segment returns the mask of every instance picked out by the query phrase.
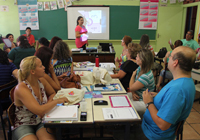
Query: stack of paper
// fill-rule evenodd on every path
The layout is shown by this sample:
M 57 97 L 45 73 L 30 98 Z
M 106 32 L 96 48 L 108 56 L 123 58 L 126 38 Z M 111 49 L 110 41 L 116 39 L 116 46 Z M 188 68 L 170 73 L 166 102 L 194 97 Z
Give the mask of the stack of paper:
M 51 111 L 46 114 L 45 115 L 44 120 L 47 121 L 59 121 L 74 120 L 78 120 L 78 106 L 76 105 L 72 105 L 70 106 L 58 106 L 54 107 Z

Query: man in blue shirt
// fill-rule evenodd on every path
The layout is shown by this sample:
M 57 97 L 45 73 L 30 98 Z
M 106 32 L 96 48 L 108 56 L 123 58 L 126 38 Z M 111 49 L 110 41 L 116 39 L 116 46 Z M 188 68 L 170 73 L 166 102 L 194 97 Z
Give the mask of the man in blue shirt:
M 168 83 L 159 93 L 148 92 L 148 90 L 143 92 L 143 100 L 146 105 L 147 109 L 143 117 L 142 128 L 145 135 L 148 139 L 153 140 L 175 140 L 175 133 L 177 126 L 180 121 L 185 120 L 189 116 L 193 103 L 196 91 L 195 90 L 195 86 L 192 78 L 191 77 L 191 71 L 194 64 L 196 55 L 195 51 L 188 47 L 181 46 L 173 50 L 169 59 L 168 67 L 173 75 L 173 80 Z

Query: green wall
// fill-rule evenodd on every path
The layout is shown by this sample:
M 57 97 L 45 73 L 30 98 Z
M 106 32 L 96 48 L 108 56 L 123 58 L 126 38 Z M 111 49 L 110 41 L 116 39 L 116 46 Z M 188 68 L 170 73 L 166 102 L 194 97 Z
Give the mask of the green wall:
M 20 35 L 19 26 L 18 12 L 17 5 L 14 5 L 14 0 L 0 0 L 0 5 L 5 5 L 9 6 L 9 12 L 1 12 L 0 10 L 0 35 L 1 33 L 4 37 L 7 33 L 13 33 L 16 41 L 16 38 Z M 73 5 L 124 5 L 124 6 L 128 5 L 135 6 L 139 6 L 140 4 L 141 3 L 137 0 L 81 0 L 79 1 L 73 2 Z M 110 40 L 105 42 L 112 42 L 115 48 L 118 57 L 121 53 L 122 49 L 120 40 Z M 98 45 L 99 39 L 98 41 L 94 40 L 89 40 L 89 46 L 93 47 Z M 156 52 L 157 51 L 161 48 L 157 46 L 156 45 L 156 40 L 151 40 L 151 42 L 150 42 Z M 183 6 L 182 3 L 170 4 L 168 0 L 168 2 L 166 6 L 171 7 L 178 7 Z M 75 41 L 73 40 L 65 40 L 71 48 L 75 48 Z M 134 40 L 132 41 L 137 43 L 140 41 L 138 40 Z M 40 1 L 52 1 L 50 0 L 37 0 Z M 179 22 L 181 21 L 176 20 L 173 22 Z M 182 22 L 180 26 L 185 25 Z M 164 7 L 159 6 L 159 8 L 163 8 Z M 174 32 L 176 29 L 176 27 L 174 27 Z M 183 33 L 181 33 L 181 36 L 183 36 Z M 199 14 L 199 12 L 197 16 L 198 18 Z M 158 25 L 159 23 L 159 18 L 158 20 Z M 1 45 L 0 45 L 1 48 L 3 46 Z M 184 9 L 183 7 L 183 11 L 184 13 Z M 196 2 L 199 3 L 200 3 L 200 2 Z

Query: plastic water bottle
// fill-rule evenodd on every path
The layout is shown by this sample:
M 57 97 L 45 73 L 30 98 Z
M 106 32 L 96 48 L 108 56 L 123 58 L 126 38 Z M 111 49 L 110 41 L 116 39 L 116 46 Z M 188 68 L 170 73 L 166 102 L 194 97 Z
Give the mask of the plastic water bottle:
M 96 84 L 99 84 L 100 82 L 100 73 L 99 66 L 96 71 L 96 75 L 95 73 L 96 77 Z
M 110 53 L 112 53 L 112 46 L 109 46 Z
M 98 55 L 96 55 L 95 62 L 96 65 L 94 66 L 99 67 L 99 60 Z

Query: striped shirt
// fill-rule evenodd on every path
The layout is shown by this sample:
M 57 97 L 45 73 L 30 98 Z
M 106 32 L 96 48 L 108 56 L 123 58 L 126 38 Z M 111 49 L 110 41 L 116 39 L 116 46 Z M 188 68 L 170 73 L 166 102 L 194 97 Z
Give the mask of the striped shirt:
M 143 95 L 143 91 L 144 91 L 148 88 L 149 91 L 154 91 L 155 85 L 154 77 L 152 72 L 151 70 L 148 72 L 144 74 L 142 74 L 138 79 L 139 72 L 141 71 L 141 67 L 139 66 L 137 70 L 136 77 L 135 81 L 137 81 L 137 80 L 143 84 L 144 86 L 144 87 L 136 91 L 136 93 L 139 95 L 140 99 L 138 100 L 143 100 L 142 93 Z

